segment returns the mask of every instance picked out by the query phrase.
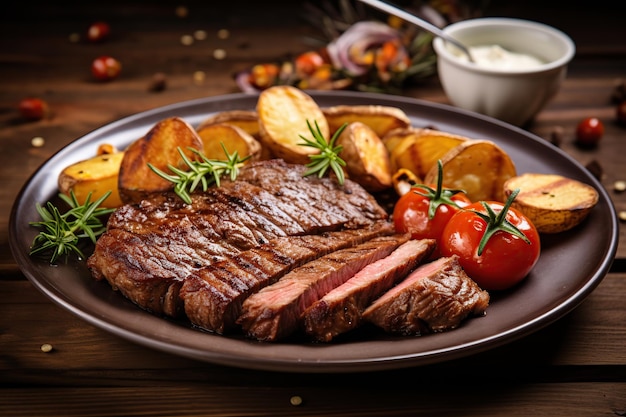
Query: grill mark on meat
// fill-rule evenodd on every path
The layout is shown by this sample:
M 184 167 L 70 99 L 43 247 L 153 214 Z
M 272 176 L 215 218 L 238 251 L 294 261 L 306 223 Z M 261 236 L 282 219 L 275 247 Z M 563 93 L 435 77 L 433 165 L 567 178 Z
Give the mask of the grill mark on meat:
M 242 304 L 247 297 L 264 287 L 275 282 L 290 270 L 331 252 L 357 245 L 379 236 L 393 233 L 393 226 L 389 222 L 381 221 L 368 228 L 325 233 L 321 235 L 294 236 L 274 239 L 268 243 L 223 260 L 196 271 L 186 278 L 180 293 L 184 303 L 184 309 L 188 318 L 195 326 L 221 334 L 233 329 L 242 309 Z
M 363 315 L 364 319 L 390 333 L 405 335 L 417 335 L 454 329 L 466 318 L 471 315 L 484 315 L 489 303 L 489 293 L 483 290 L 467 275 L 458 262 L 458 256 L 440 258 L 428 264 L 420 266 L 399 284 L 387 292 L 366 309 Z
M 427 259 L 435 248 L 435 241 L 431 239 L 410 240 L 399 247 L 386 257 L 366 266 L 346 282 L 332 290 L 319 300 L 311 305 L 303 314 L 304 328 L 307 334 L 317 341 L 324 342 L 329 342 L 338 335 L 345 333 L 360 326 L 362 322 L 362 313 L 373 301 L 403 278 L 420 264 L 422 260 Z
M 278 238 L 292 238 L 348 229 L 360 230 L 382 221 L 387 223 L 388 215 L 370 194 L 357 184 L 348 180 L 340 187 L 332 178 L 302 177 L 306 167 L 288 164 L 280 160 L 250 162 L 241 169 L 237 181 L 223 180 L 220 187 L 211 188 L 205 193 L 193 193 L 191 205 L 187 205 L 172 192 L 151 196 L 138 204 L 122 206 L 112 213 L 107 224 L 107 231 L 98 239 L 93 254 L 86 262 L 96 280 L 106 279 L 112 286 L 138 305 L 157 314 L 176 315 L 181 309 L 181 301 L 176 301 L 175 296 L 188 276 L 209 265 L 227 260 Z M 249 274 L 241 278 L 228 269 L 221 273 L 223 281 L 214 290 L 225 290 L 227 300 L 234 288 L 245 288 Z M 287 239 L 283 245 L 287 247 L 293 244 Z
M 409 238 L 404 235 L 378 237 L 354 247 L 336 251 L 294 269 L 275 283 L 260 290 L 252 295 L 243 302 L 242 312 L 237 321 L 242 327 L 247 336 L 264 341 L 275 341 L 285 337 L 296 331 L 300 324 L 300 318 L 305 309 L 331 290 L 346 281 L 366 265 L 386 256 Z

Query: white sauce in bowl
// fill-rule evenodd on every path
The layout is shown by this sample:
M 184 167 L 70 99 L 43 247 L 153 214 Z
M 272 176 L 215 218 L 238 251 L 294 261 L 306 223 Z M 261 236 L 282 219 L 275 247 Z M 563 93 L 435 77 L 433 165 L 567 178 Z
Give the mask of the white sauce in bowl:
M 541 60 L 531 55 L 512 52 L 505 49 L 498 45 L 487 45 L 481 46 L 468 47 L 475 64 L 484 68 L 505 70 L 508 69 L 529 69 L 537 67 L 544 64 Z M 468 57 L 461 52 L 455 50 L 455 55 L 462 61 L 468 62 Z

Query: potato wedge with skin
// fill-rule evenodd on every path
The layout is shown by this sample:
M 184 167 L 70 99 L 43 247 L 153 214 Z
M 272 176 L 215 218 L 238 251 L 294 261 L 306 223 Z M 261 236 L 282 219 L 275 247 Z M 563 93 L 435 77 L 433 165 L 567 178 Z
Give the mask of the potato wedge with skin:
M 193 148 L 203 153 L 203 141 L 192 126 L 182 119 L 177 117 L 173 117 L 162 120 L 155 124 L 145 136 L 135 141 L 125 150 L 125 154 L 120 167 L 118 182 L 118 187 L 121 200 L 125 203 L 138 202 L 150 194 L 173 189 L 173 184 L 162 178 L 150 169 L 149 164 L 169 174 L 168 164 L 183 169 L 187 168 L 178 151 L 178 147 L 191 159 L 195 159 L 196 155 L 187 148 Z
M 301 135 L 310 140 L 315 141 L 307 125 L 307 120 L 314 128 L 316 121 L 323 136 L 329 140 L 329 129 L 328 124 L 320 108 L 313 98 L 301 90 L 291 86 L 275 86 L 262 91 L 257 102 L 257 111 L 259 119 L 260 136 L 262 145 L 267 146 L 275 157 L 284 159 L 287 163 L 296 163 L 305 164 L 310 162 L 309 155 L 320 153 L 317 149 L 307 146 L 303 146 L 304 142 Z
M 507 199 L 504 195 L 504 185 L 507 180 L 517 175 L 515 166 L 509 155 L 499 146 L 489 140 L 467 140 L 447 152 L 441 159 L 443 167 L 443 186 L 445 187 L 464 190 L 470 200 L 475 201 L 484 201 L 493 200 L 503 202 Z M 438 169 L 436 163 L 424 177 L 424 183 L 437 183 Z
M 225 123 L 236 126 L 242 129 L 250 135 L 258 139 L 260 135 L 259 128 L 258 115 L 256 111 L 252 110 L 229 110 L 227 111 L 223 111 L 210 116 L 201 122 L 196 129 L 198 131 L 209 125 Z
M 392 173 L 401 169 L 407 169 L 419 177 L 424 178 L 427 174 L 448 151 L 469 139 L 469 138 L 445 132 L 430 129 L 410 128 L 409 129 L 397 130 L 393 131 L 382 139 L 389 152 Z
M 506 197 L 510 196 L 516 188 L 520 190 L 512 204 L 529 218 L 540 233 L 559 233 L 570 229 L 578 225 L 586 218 L 593 207 L 597 204 L 599 196 L 597 190 L 590 186 L 578 181 L 558 175 L 550 174 L 527 173 L 510 178 L 504 185 L 504 192 Z
M 91 193 L 90 201 L 95 201 L 110 191 L 111 193 L 103 202 L 100 206 L 107 208 L 115 208 L 122 205 L 118 189 L 118 176 L 121 163 L 124 156 L 124 152 L 116 152 L 109 154 L 101 154 L 86 160 L 80 161 L 68 166 L 61 171 L 58 180 L 58 185 L 60 192 L 69 196 L 72 191 L 74 194 L 80 204 L 84 204 L 89 194 Z
M 346 123 L 359 122 L 363 123 L 369 127 L 381 138 L 394 129 L 403 128 L 408 128 L 410 125 L 410 120 L 404 111 L 395 107 L 376 105 L 338 105 L 336 106 L 321 108 L 328 122 L 331 135 Z
M 346 162 L 346 170 L 351 180 L 355 181 L 361 185 L 367 190 L 373 192 L 383 190 L 392 187 L 392 180 L 388 153 L 382 141 L 374 131 L 370 127 L 363 123 L 359 122 L 352 122 L 346 126 L 336 141 L 336 145 L 341 145 L 343 148 L 339 156 Z
M 203 142 L 204 155 L 209 159 L 214 159 L 223 160 L 227 159 L 224 149 L 230 154 L 237 152 L 240 158 L 244 158 L 250 156 L 250 160 L 258 160 L 261 155 L 261 145 L 259 141 L 242 129 L 234 125 L 226 123 L 216 123 L 197 129 L 197 132 Z

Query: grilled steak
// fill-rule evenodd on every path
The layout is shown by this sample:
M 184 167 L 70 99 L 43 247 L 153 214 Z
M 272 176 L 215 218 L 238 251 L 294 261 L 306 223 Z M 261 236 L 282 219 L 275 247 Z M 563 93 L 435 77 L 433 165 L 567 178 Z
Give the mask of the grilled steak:
M 301 316 L 305 309 L 331 290 L 346 281 L 365 266 L 388 255 L 409 238 L 405 235 L 391 235 L 372 239 L 356 247 L 335 251 L 291 271 L 277 282 L 252 295 L 243 302 L 242 312 L 237 321 L 249 337 L 264 341 L 274 341 L 285 337 L 296 331 L 301 323 Z
M 275 282 L 286 273 L 295 268 L 326 254 L 363 243 L 375 237 L 391 234 L 394 230 L 390 222 L 380 221 L 370 227 L 357 229 L 323 233 L 318 235 L 293 236 L 277 238 L 256 248 L 245 251 L 198 270 L 185 279 L 180 295 L 183 300 L 186 314 L 192 323 L 199 327 L 222 334 L 232 329 L 241 311 L 243 301 L 250 295 L 262 288 Z
M 339 187 L 333 179 L 302 176 L 307 167 L 288 164 L 280 160 L 250 163 L 242 168 L 236 181 L 223 180 L 220 187 L 210 188 L 206 193 L 194 193 L 192 205 L 187 205 L 172 192 L 152 197 L 134 205 L 125 205 L 112 214 L 108 223 L 108 230 L 99 238 L 94 251 L 87 264 L 96 280 L 105 279 L 125 296 L 140 306 L 155 313 L 173 316 L 181 315 L 184 311 L 180 291 L 187 277 L 204 268 L 275 240 L 295 236 L 318 235 L 334 231 L 367 229 L 380 222 L 386 222 L 387 214 L 363 188 L 350 181 Z M 283 247 L 291 245 L 285 241 Z
M 404 278 L 421 263 L 423 259 L 428 259 L 436 244 L 431 238 L 422 240 L 410 240 L 402 245 L 388 256 L 366 266 L 346 282 L 332 290 L 319 300 L 310 306 L 303 314 L 305 332 L 317 341 L 329 342 L 338 335 L 358 327 L 362 321 L 361 314 L 373 301 L 399 281 Z
M 469 315 L 484 315 L 489 302 L 489 294 L 468 277 L 458 262 L 458 257 L 455 255 L 451 257 L 440 258 L 428 264 L 420 266 L 405 279 L 378 299 L 364 311 L 363 318 L 388 332 L 403 335 L 415 335 L 448 330 L 455 328 Z

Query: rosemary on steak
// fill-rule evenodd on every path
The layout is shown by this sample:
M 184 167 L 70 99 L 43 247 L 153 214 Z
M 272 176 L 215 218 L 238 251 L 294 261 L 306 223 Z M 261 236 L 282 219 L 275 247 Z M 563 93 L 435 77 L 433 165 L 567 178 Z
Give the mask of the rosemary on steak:
M 30 253 L 31 255 L 51 252 L 50 262 L 54 263 L 59 257 L 68 255 L 72 253 L 83 259 L 84 255 L 78 246 L 81 239 L 88 238 L 95 244 L 97 237 L 105 231 L 106 226 L 99 218 L 110 213 L 115 209 L 98 207 L 110 195 L 110 191 L 95 201 L 91 202 L 91 192 L 87 197 L 84 204 L 79 203 L 74 193 L 71 191 L 69 196 L 59 193 L 59 197 L 69 205 L 70 209 L 63 214 L 53 203 L 49 202 L 44 206 L 37 204 L 36 208 L 42 220 L 35 222 L 30 222 L 30 225 L 42 228 L 32 243 Z
M 308 139 L 302 135 L 299 136 L 306 142 L 301 146 L 313 147 L 321 151 L 317 154 L 308 155 L 311 161 L 305 166 L 309 169 L 302 175 L 306 176 L 316 174 L 320 178 L 324 176 L 329 168 L 335 173 L 339 184 L 343 185 L 345 181 L 345 176 L 343 168 L 347 164 L 339 155 L 343 148 L 341 145 L 335 146 L 335 142 L 347 125 L 345 122 L 333 135 L 328 142 L 319 128 L 317 121 L 315 121 L 315 129 L 307 119 L 307 125 L 314 139 L 314 140 Z
M 205 192 L 210 185 L 220 186 L 220 178 L 224 176 L 229 176 L 231 180 L 235 180 L 242 165 L 250 156 L 244 158 L 240 158 L 237 151 L 231 154 L 229 154 L 222 142 L 222 147 L 226 156 L 226 160 L 209 159 L 201 152 L 193 148 L 187 148 L 192 152 L 198 156 L 201 160 L 193 160 L 186 156 L 182 149 L 178 146 L 178 151 L 185 164 L 188 166 L 189 170 L 182 170 L 170 164 L 168 167 L 173 174 L 169 174 L 148 163 L 149 168 L 161 177 L 175 184 L 174 191 L 186 204 L 192 204 L 190 194 L 194 192 L 198 185 L 202 185 L 202 190 Z

